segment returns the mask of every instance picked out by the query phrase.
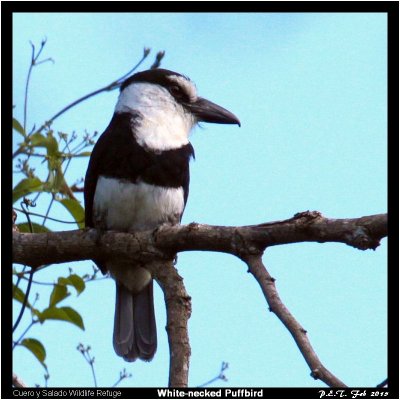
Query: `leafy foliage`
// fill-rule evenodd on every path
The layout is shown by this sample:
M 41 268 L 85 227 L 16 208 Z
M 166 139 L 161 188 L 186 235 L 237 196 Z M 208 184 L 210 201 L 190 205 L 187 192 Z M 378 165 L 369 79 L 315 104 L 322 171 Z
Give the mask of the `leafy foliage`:
M 69 223 L 73 222 L 79 228 L 84 228 L 84 208 L 74 195 L 74 191 L 83 191 L 76 185 L 69 185 L 65 177 L 68 168 L 75 158 L 90 157 L 89 147 L 93 145 L 96 133 L 90 134 L 86 133 L 80 141 L 75 133 L 69 134 L 54 131 L 51 126 L 54 119 L 44 122 L 39 129 L 33 127 L 29 134 L 26 128 L 29 80 L 34 67 L 48 60 L 39 61 L 39 57 L 45 44 L 44 40 L 36 53 L 35 48 L 32 44 L 32 57 L 26 85 L 24 111 L 24 117 L 22 121 L 14 117 L 13 122 L 14 137 L 15 141 L 19 141 L 13 154 L 15 171 L 14 175 L 13 202 L 14 210 L 19 211 L 18 219 L 25 216 L 27 221 L 18 223 L 16 227 L 20 232 L 29 233 L 41 233 L 50 231 L 47 225 L 48 220 L 53 219 L 51 215 L 54 204 L 59 203 L 67 210 L 72 219 Z M 45 369 L 47 375 L 46 352 L 44 344 L 35 338 L 25 337 L 28 331 L 34 326 L 39 325 L 51 320 L 71 323 L 79 328 L 84 330 L 84 322 L 78 311 L 69 306 L 60 306 L 60 302 L 68 300 L 71 294 L 71 287 L 78 297 L 86 288 L 85 281 L 95 279 L 95 275 L 79 276 L 71 271 L 67 276 L 60 276 L 55 283 L 44 283 L 53 287 L 49 296 L 48 305 L 41 309 L 35 306 L 35 302 L 31 303 L 27 297 L 27 293 L 21 283 L 29 280 L 25 266 L 14 266 L 13 299 L 22 305 L 21 310 L 13 329 L 15 332 L 25 309 L 29 310 L 31 315 L 31 323 L 23 330 L 23 334 L 18 339 L 14 339 L 13 348 L 20 346 L 30 351 Z M 46 216 L 31 212 L 30 208 L 35 207 L 38 200 L 43 204 L 48 203 Z M 40 165 L 38 174 L 33 166 Z M 34 215 L 36 220 L 30 221 Z
M 27 222 L 19 222 L 12 228 L 24 233 L 35 233 L 50 232 L 47 222 L 51 220 L 67 224 L 75 224 L 80 229 L 84 229 L 84 210 L 74 193 L 83 191 L 83 187 L 79 187 L 79 182 L 70 185 L 65 178 L 67 170 L 74 160 L 90 156 L 90 148 L 94 143 L 97 132 L 83 134 L 80 140 L 75 132 L 70 134 L 53 130 L 53 123 L 55 119 L 80 103 L 102 92 L 116 89 L 134 71 L 140 66 L 150 53 L 150 49 L 145 48 L 141 60 L 125 75 L 105 86 L 80 98 L 63 108 L 38 128 L 34 125 L 28 134 L 27 119 L 29 84 L 32 71 L 37 66 L 53 59 L 50 58 L 39 60 L 47 40 L 42 40 L 38 51 L 31 42 L 32 50 L 31 64 L 28 71 L 25 92 L 23 121 L 14 117 L 12 123 L 15 138 L 20 139 L 13 154 L 14 168 L 13 210 L 19 212 L 18 218 L 25 217 Z M 38 339 L 25 336 L 33 326 L 41 325 L 50 320 L 70 323 L 83 330 L 85 329 L 83 320 L 79 312 L 69 306 L 60 306 L 61 302 L 68 300 L 71 295 L 69 289 L 73 288 L 77 296 L 83 293 L 86 287 L 86 282 L 97 280 L 97 270 L 92 274 L 85 274 L 81 276 L 70 271 L 69 275 L 58 277 L 55 283 L 31 281 L 27 276 L 35 273 L 27 275 L 26 266 L 14 266 L 13 299 L 22 305 L 20 313 L 13 327 L 13 333 L 20 323 L 26 308 L 30 311 L 31 321 L 19 338 L 13 340 L 13 348 L 19 346 L 29 350 L 46 370 L 45 377 L 46 386 L 49 376 L 46 363 L 46 348 Z M 33 303 L 28 298 L 31 283 L 35 285 L 42 284 L 52 286 L 47 306 L 41 309 L 35 306 L 38 295 Z M 72 221 L 62 221 L 51 216 L 53 207 L 57 203 L 63 206 L 70 216 Z M 36 206 L 39 200 L 42 207 L 47 202 L 47 211 L 45 215 L 33 212 L 29 209 Z M 164 56 L 164 52 L 158 52 L 151 68 L 157 68 Z M 28 281 L 27 292 L 21 286 L 21 281 Z M 123 373 L 116 384 L 130 375 Z M 34 166 L 39 166 L 38 174 Z M 35 217 L 36 221 L 31 221 L 31 217 Z
M 62 307 L 50 306 L 38 314 L 38 318 L 41 323 L 45 322 L 47 320 L 60 320 L 72 323 L 73 324 L 84 330 L 84 326 L 82 318 L 79 313 L 70 307 Z

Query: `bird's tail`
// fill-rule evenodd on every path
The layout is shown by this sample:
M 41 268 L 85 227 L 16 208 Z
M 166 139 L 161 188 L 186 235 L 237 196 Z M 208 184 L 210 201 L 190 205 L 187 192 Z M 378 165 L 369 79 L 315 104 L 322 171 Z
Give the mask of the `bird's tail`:
M 153 279 L 140 293 L 133 294 L 123 286 L 117 282 L 116 293 L 116 305 L 114 326 L 113 343 L 116 353 L 127 361 L 131 362 L 139 358 L 146 361 L 150 361 L 153 357 L 156 351 L 157 345 L 157 337 L 153 295 Z

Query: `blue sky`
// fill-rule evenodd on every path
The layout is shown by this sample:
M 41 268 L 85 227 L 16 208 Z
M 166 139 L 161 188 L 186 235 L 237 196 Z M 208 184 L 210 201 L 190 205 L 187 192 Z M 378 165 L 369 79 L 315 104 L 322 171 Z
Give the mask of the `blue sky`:
M 14 14 L 13 51 L 13 99 L 15 117 L 22 120 L 24 88 L 31 52 L 29 40 L 38 45 L 45 36 L 48 40 L 42 57 L 52 57 L 56 63 L 45 63 L 34 70 L 29 93 L 28 127 L 40 124 L 72 101 L 112 81 L 125 73 L 139 60 L 144 46 L 167 52 L 161 66 L 189 76 L 196 84 L 200 95 L 234 112 L 241 119 L 242 127 L 206 124 L 194 131 L 191 140 L 196 152 L 196 161 L 192 162 L 190 194 L 183 221 L 222 225 L 245 225 L 289 218 L 299 211 L 316 210 L 331 218 L 350 218 L 386 212 L 387 82 L 387 19 L 384 13 L 216 13 L 90 13 L 46 13 L 24 14 Z M 386 239 L 377 250 L 362 252 L 340 244 L 299 243 L 267 249 L 263 260 L 276 282 L 282 300 L 308 332 L 310 340 L 325 366 L 349 386 L 375 386 L 387 376 L 387 306 Z M 308 387 L 325 385 L 309 377 L 309 369 L 289 333 L 267 307 L 261 291 L 243 263 L 228 255 L 200 252 L 179 254 L 178 269 L 192 298 L 193 313 L 189 323 L 192 353 L 189 385 L 197 386 L 218 374 L 222 361 L 229 362 L 228 382 L 217 381 L 216 386 Z M 49 322 L 32 330 L 29 335 L 45 342 L 51 386 L 87 386 L 92 384 L 90 369 L 76 349 L 79 342 L 91 345 L 99 385 L 113 385 L 123 367 L 134 375 L 120 386 L 164 386 L 168 378 L 168 347 L 165 329 L 165 308 L 161 291 L 157 288 L 155 292 L 159 347 L 152 363 L 126 363 L 114 354 L 111 342 L 114 306 L 114 284 L 110 279 L 87 284 L 87 289 L 78 299 L 73 295 L 64 302 L 78 309 L 85 320 L 86 331 L 61 322 Z M 55 122 L 54 128 L 63 132 L 103 131 L 111 118 L 118 93 L 114 91 L 93 98 L 65 114 Z M 23 348 L 14 351 L 14 371 L 30 384 L 43 384 L 43 372 L 31 355 Z M 51 282 L 70 267 L 80 273 L 91 270 L 91 261 L 52 267 L 39 274 L 37 280 Z M 71 183 L 85 175 L 88 159 L 71 164 L 67 176 Z M 54 207 L 53 216 L 68 219 L 64 211 Z M 74 229 L 70 226 L 51 223 L 53 230 Z M 48 203 L 42 202 L 36 210 L 46 209 Z M 152 56 L 143 68 L 151 66 Z M 46 301 L 43 293 L 38 303 Z M 33 288 L 41 293 L 44 287 Z

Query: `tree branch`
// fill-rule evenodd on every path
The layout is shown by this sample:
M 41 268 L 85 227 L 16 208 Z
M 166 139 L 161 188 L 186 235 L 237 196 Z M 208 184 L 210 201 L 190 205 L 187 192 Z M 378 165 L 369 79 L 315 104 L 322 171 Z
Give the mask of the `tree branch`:
M 150 270 L 153 276 L 160 285 L 163 291 L 166 304 L 167 316 L 167 324 L 166 328 L 168 336 L 170 354 L 169 387 L 188 387 L 189 362 L 191 351 L 188 332 L 188 321 L 191 315 L 191 298 L 187 293 L 183 283 L 183 279 L 178 273 L 171 260 L 166 262 L 155 262 L 146 264 L 146 268 Z
M 258 282 L 267 301 L 270 311 L 275 313 L 292 335 L 295 341 L 311 370 L 311 376 L 315 379 L 319 379 L 326 383 L 329 387 L 348 387 L 324 367 L 314 350 L 307 336 L 307 332 L 297 321 L 283 303 L 280 298 L 275 285 L 275 279 L 269 273 L 262 262 L 261 255 L 248 256 L 244 258 L 249 268 L 249 270 Z
M 93 259 L 102 262 L 120 258 L 132 261 L 132 265 L 143 262 L 163 289 L 167 310 L 167 328 L 170 351 L 170 364 L 169 387 L 186 387 L 188 383 L 190 349 L 187 324 L 191 313 L 191 300 L 186 291 L 182 280 L 171 262 L 177 252 L 196 250 L 224 252 L 237 256 L 247 263 L 250 271 L 259 283 L 270 308 L 283 323 L 292 335 L 311 370 L 311 376 L 335 387 L 345 387 L 346 385 L 325 368 L 314 351 L 307 337 L 306 332 L 280 300 L 274 281 L 263 264 L 261 256 L 266 247 L 283 244 L 302 242 L 337 242 L 346 244 L 362 250 L 376 249 L 383 237 L 387 236 L 387 214 L 381 214 L 352 219 L 327 219 L 318 212 L 307 211 L 296 215 L 288 220 L 271 222 L 252 226 L 232 227 L 202 225 L 197 223 L 181 226 L 164 225 L 153 231 L 132 233 L 102 232 L 92 229 L 34 234 L 13 232 L 13 261 L 33 267 L 41 265 Z
M 362 250 L 378 248 L 381 239 L 387 235 L 387 214 L 381 214 L 352 219 L 328 219 L 316 212 L 306 212 L 294 215 L 291 219 L 250 226 L 234 227 L 214 226 L 192 223 L 188 225 L 162 226 L 154 231 L 131 233 L 124 233 L 108 231 L 101 233 L 94 229 L 30 234 L 26 233 L 13 232 L 13 262 L 35 267 L 41 265 L 85 260 L 89 259 L 106 260 L 123 257 L 133 261 L 150 261 L 156 259 L 172 259 L 177 252 L 197 250 L 222 252 L 231 254 L 241 258 L 246 255 L 258 254 L 267 247 L 285 244 L 303 242 L 337 242 L 346 244 Z

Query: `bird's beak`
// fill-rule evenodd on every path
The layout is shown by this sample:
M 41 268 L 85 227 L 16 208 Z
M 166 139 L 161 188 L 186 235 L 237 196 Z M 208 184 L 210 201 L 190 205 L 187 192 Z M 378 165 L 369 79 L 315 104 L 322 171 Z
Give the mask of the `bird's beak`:
M 187 105 L 191 112 L 196 118 L 200 122 L 204 122 L 224 124 L 238 124 L 240 128 L 240 120 L 232 113 L 220 106 L 210 101 L 200 97 L 198 97 L 196 101 Z

